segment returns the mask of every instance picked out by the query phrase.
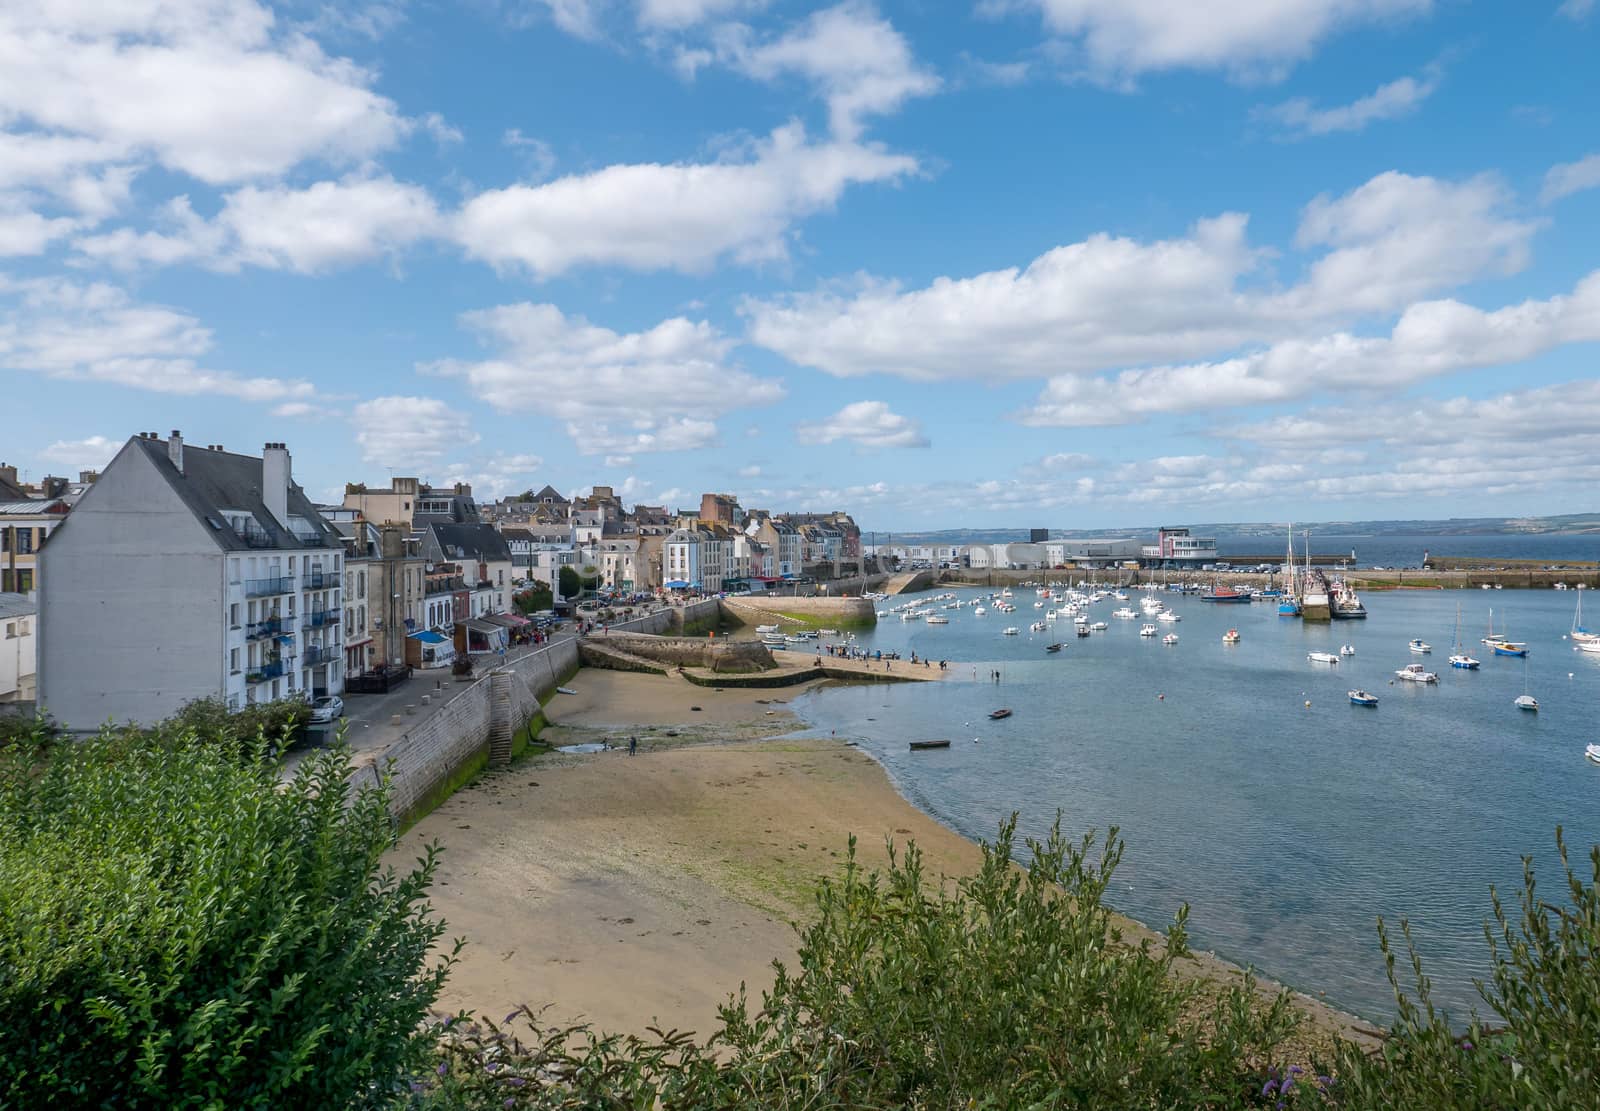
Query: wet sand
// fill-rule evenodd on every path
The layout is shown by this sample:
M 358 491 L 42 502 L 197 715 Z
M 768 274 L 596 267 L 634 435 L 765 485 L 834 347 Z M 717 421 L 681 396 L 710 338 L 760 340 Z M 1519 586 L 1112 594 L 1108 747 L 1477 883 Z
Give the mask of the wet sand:
M 431 901 L 448 922 L 447 936 L 469 941 L 440 1002 L 499 1018 L 523 1003 L 546 1008 L 547 1022 L 587 1021 L 606 1031 L 640 1032 L 652 1025 L 709 1032 L 718 1008 L 744 982 L 754 998 L 770 983 L 773 958 L 791 963 L 817 878 L 837 873 L 852 833 L 868 868 L 886 863 L 885 841 L 917 841 L 929 875 L 970 873 L 980 861 L 978 847 L 907 804 L 875 761 L 854 747 L 827 739 L 770 739 L 799 725 L 783 704 L 802 689 L 712 691 L 676 678 L 585 669 L 546 710 L 554 725 L 543 738 L 559 745 L 606 739 L 622 748 L 586 755 L 547 754 L 489 774 L 456 795 L 406 834 L 391 859 L 407 862 L 431 839 L 446 847 Z M 1202 954 L 1186 968 L 1219 985 L 1238 973 L 1232 967 Z M 1318 1039 L 1349 1021 L 1307 999 Z M 641 739 L 637 757 L 624 751 L 629 734 Z

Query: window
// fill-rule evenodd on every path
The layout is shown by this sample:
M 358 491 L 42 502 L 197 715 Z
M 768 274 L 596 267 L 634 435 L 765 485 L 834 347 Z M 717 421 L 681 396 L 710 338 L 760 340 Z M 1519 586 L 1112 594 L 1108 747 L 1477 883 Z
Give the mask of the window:
M 240 670 L 240 649 L 236 647 L 230 650 L 230 659 L 229 666 L 231 674 L 238 674 Z
M 34 550 L 34 530 L 30 528 L 22 528 L 17 530 L 17 539 L 18 545 L 17 549 L 20 554 L 31 554 Z
M 240 625 L 240 607 L 239 603 L 231 603 L 229 613 L 229 619 L 230 627 L 237 629 Z
M 5 628 L 5 639 L 14 639 L 17 637 L 16 622 L 7 622 Z

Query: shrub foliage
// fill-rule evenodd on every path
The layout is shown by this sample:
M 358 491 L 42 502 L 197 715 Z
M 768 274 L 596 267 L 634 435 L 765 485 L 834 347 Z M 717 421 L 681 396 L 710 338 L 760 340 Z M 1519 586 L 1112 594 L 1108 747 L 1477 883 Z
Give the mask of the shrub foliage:
M 264 739 L 241 754 L 191 731 L 107 731 L 83 742 L 54 745 L 37 759 L 21 746 L 0 755 L 0 1014 L 0 1106 L 343 1107 L 388 1101 L 401 1077 L 422 1066 L 431 1042 L 416 1034 L 446 975 L 451 957 L 428 958 L 442 928 L 424 898 L 435 867 L 432 850 L 405 875 L 379 865 L 394 836 L 381 791 L 352 791 L 342 748 L 311 753 L 283 783 Z

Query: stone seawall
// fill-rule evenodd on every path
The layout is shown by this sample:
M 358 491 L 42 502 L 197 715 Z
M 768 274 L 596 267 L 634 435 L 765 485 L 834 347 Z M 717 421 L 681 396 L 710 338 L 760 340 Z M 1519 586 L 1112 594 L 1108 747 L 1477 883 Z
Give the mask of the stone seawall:
M 754 625 L 775 623 L 817 627 L 857 628 L 876 624 L 876 612 L 871 602 L 858 598 L 811 598 L 767 597 L 755 595 L 721 599 L 723 617 L 744 625 Z
M 370 774 L 387 774 L 390 781 L 390 811 L 402 825 L 424 814 L 488 763 L 494 713 L 490 671 L 437 711 L 422 719 L 385 752 Z M 540 715 L 542 703 L 579 667 L 579 651 L 575 638 L 565 638 L 520 658 L 501 670 L 510 674 L 509 702 L 501 707 L 513 734 L 523 729 Z
M 748 673 L 773 669 L 777 666 L 770 652 L 758 642 L 680 637 L 666 637 L 616 632 L 589 636 L 587 642 L 645 660 L 680 666 L 702 668 L 718 673 Z

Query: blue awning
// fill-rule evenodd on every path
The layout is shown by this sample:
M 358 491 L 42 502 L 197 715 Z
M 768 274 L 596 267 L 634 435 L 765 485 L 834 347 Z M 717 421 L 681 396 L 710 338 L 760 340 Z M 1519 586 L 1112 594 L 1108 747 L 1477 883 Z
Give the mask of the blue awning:
M 448 642 L 448 638 L 430 630 L 424 630 L 416 633 L 410 634 L 410 639 L 416 639 L 424 643 L 431 644 L 439 644 Z
M 665 583 L 665 587 L 672 589 L 683 589 L 689 587 L 689 582 L 682 580 L 673 580 Z

